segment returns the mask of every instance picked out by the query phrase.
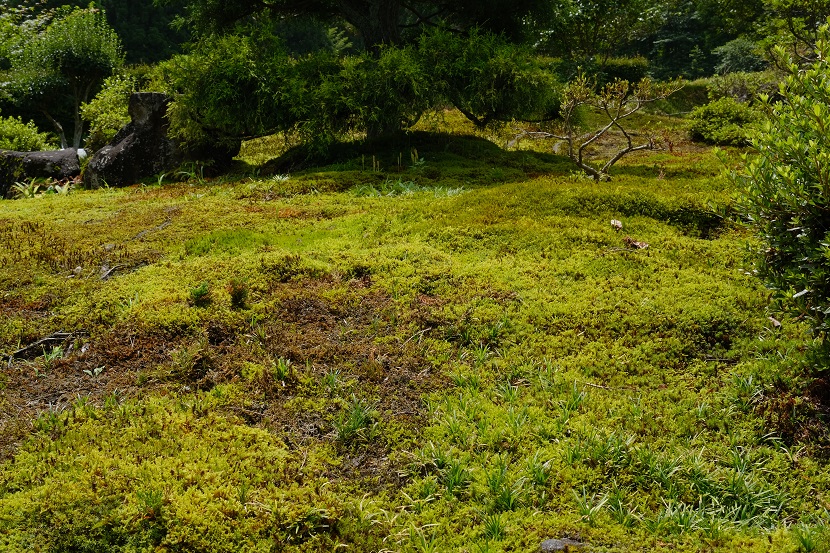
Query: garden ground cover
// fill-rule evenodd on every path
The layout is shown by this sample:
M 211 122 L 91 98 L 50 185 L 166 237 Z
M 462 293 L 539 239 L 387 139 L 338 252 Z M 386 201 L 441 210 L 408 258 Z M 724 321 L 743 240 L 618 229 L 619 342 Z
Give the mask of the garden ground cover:
M 585 543 L 588 551 L 809 551 L 827 548 L 827 437 L 822 417 L 829 387 L 823 379 L 805 376 L 806 331 L 797 322 L 768 311 L 769 294 L 749 273 L 750 233 L 732 221 L 737 194 L 714 153 L 686 142 L 678 130 L 670 150 L 632 156 L 613 171 L 610 183 L 587 180 L 540 142 L 509 152 L 479 137 L 418 132 L 391 146 L 341 152 L 338 163 L 274 174 L 295 162 L 265 163 L 243 175 L 212 180 L 190 173 L 184 181 L 0 202 L 0 351 L 8 354 L 60 330 L 72 337 L 5 364 L 0 375 L 0 544 L 5 551 L 533 551 L 546 538 L 568 538 Z

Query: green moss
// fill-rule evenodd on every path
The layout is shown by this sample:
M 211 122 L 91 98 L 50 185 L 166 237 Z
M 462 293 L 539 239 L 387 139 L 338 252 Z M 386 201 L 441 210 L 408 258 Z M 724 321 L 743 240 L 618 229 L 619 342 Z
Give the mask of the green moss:
M 776 328 L 768 318 L 766 291 L 745 272 L 746 233 L 729 222 L 734 193 L 714 155 L 703 150 L 647 153 L 624 160 L 609 184 L 575 178 L 557 156 L 525 150 L 505 152 L 486 139 L 412 133 L 423 166 L 406 166 L 408 147 L 371 145 L 383 169 L 371 165 L 372 150 L 350 149 L 337 163 L 273 178 L 88 192 L 0 205 L 1 340 L 4 353 L 54 330 L 85 330 L 90 335 L 44 376 L 22 359 L 2 368 L 0 422 L 14 440 L 26 436 L 20 420 L 37 427 L 2 465 L 0 483 L 0 546 L 10 551 L 323 550 L 533 551 L 549 537 L 578 536 L 596 550 L 754 551 L 763 548 L 794 551 L 798 539 L 820 538 L 830 473 L 819 452 L 828 439 L 804 378 L 803 326 L 789 318 Z M 64 411 L 48 407 L 56 389 L 90 398 Z M 192 292 L 205 285 L 212 301 L 197 306 Z M 120 404 L 112 393 L 117 388 L 131 397 Z

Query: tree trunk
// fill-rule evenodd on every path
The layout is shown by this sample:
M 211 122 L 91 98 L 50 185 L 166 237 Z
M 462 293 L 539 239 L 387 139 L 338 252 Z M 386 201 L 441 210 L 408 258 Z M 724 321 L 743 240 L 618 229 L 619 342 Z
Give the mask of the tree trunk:
M 402 7 L 399 0 L 340 0 L 338 4 L 341 13 L 345 20 L 354 26 L 360 34 L 368 50 L 376 55 L 379 51 L 381 46 L 400 43 L 400 33 L 399 24 Z
M 65 133 L 61 124 L 57 121 L 44 109 L 40 110 L 48 120 L 52 123 L 56 130 L 58 134 L 61 144 L 61 149 L 67 149 L 68 145 Z

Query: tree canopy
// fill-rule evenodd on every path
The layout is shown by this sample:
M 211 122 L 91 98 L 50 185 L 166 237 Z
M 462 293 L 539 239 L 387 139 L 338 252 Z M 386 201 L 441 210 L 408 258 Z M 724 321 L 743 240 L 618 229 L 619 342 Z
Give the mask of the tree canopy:
M 83 125 L 80 115 L 80 105 L 91 99 L 104 79 L 115 71 L 124 62 L 120 41 L 114 31 L 109 27 L 100 10 L 91 9 L 77 9 L 55 19 L 41 32 L 32 34 L 18 44 L 10 54 L 10 66 L 3 88 L 5 93 L 18 105 L 40 112 L 51 122 L 60 138 L 63 147 L 69 146 L 61 120 L 73 119 L 74 125 L 71 146 L 80 147 L 83 131 Z
M 514 41 L 525 37 L 527 18 L 540 18 L 549 13 L 548 2 L 544 0 L 460 0 L 451 2 L 414 0 L 277 0 L 264 2 L 260 0 L 243 0 L 231 2 L 220 0 L 164 0 L 169 3 L 177 3 L 186 5 L 185 22 L 196 32 L 202 34 L 219 32 L 234 28 L 238 23 L 264 16 L 278 19 L 303 15 L 326 21 L 341 21 L 353 28 L 364 45 L 376 53 L 381 45 L 395 45 L 416 40 L 422 28 L 441 26 L 456 30 L 475 28 L 503 35 Z

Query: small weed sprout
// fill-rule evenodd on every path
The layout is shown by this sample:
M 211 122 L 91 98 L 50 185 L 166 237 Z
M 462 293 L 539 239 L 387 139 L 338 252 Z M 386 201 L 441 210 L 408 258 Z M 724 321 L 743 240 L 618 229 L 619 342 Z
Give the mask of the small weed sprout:
M 792 534 L 800 552 L 807 553 L 811 553 L 826 550 L 821 548 L 827 545 L 828 529 L 826 522 L 822 522 L 817 525 L 810 525 L 803 523 L 799 524 L 792 529 Z
M 608 500 L 608 494 L 598 497 L 595 495 L 589 497 L 584 486 L 583 487 L 580 495 L 576 490 L 572 490 L 573 495 L 577 503 L 578 511 L 583 521 L 587 522 L 593 527 L 596 523 L 596 518 Z
M 468 469 L 459 461 L 451 461 L 446 467 L 443 472 L 443 483 L 446 489 L 447 495 L 457 495 L 465 490 L 469 485 L 471 481 L 471 476 Z
M 480 344 L 474 348 L 473 347 L 472 353 L 475 365 L 479 366 L 483 365 L 492 354 L 492 352 L 489 346 L 490 345 Z
M 451 375 L 451 379 L 456 387 L 468 389 L 471 391 L 478 391 L 481 387 L 481 376 L 476 373 L 471 373 L 467 374 L 457 371 Z
M 196 287 L 190 290 L 189 297 L 191 305 L 198 307 L 204 307 L 209 304 L 211 300 L 210 293 L 210 288 L 208 282 L 202 282 Z
M 419 156 L 417 149 L 413 147 L 410 152 L 410 156 L 411 166 L 412 169 L 417 169 L 422 168 L 425 164 L 425 160 Z
M 251 329 L 251 331 L 245 335 L 246 338 L 249 344 L 254 344 L 260 346 L 266 345 L 269 338 L 266 327 L 260 324 L 255 324 Z
M 538 450 L 528 461 L 526 470 L 529 478 L 532 484 L 537 487 L 543 487 L 547 485 L 551 476 L 551 460 L 542 461 L 542 451 Z
M 570 393 L 561 404 L 563 411 L 573 412 L 577 412 L 585 399 L 586 395 L 585 391 L 579 389 L 576 382 L 574 382 Z
M 419 499 L 425 500 L 429 500 L 433 498 L 438 492 L 438 483 L 433 476 L 429 476 L 421 481 L 419 486 L 417 490 Z
M 56 346 L 47 352 L 44 348 L 40 361 L 40 367 L 35 366 L 35 376 L 42 376 L 41 370 L 44 372 L 48 372 L 53 366 L 55 362 L 63 357 L 64 353 L 64 349 L 60 346 Z
M 230 296 L 232 309 L 241 309 L 245 307 L 249 294 L 249 290 L 247 285 L 243 280 L 236 278 L 232 278 L 228 283 L 226 289 Z
M 512 404 L 518 399 L 518 386 L 514 385 L 508 380 L 497 383 L 496 390 L 496 395 L 502 399 L 505 403 Z
M 100 366 L 93 369 L 87 369 L 83 370 L 83 372 L 92 378 L 96 378 L 102 374 L 105 369 L 105 366 Z
M 611 493 L 606 507 L 613 520 L 619 524 L 627 528 L 633 527 L 636 523 L 638 519 L 636 512 L 636 508 L 631 507 L 625 500 L 625 494 L 623 490 L 617 487 L 615 482 L 614 488 Z
M 412 549 L 418 553 L 437 553 L 439 550 L 439 546 L 434 529 L 431 533 L 428 538 L 425 532 L 426 529 L 438 526 L 435 524 L 431 524 L 420 527 L 411 526 L 409 530 L 409 541 Z
M 293 367 L 290 359 L 280 357 L 273 361 L 272 361 L 275 379 L 284 386 L 287 380 L 291 379 L 293 375 Z
M 323 386 L 328 390 L 329 395 L 333 395 L 338 390 L 341 385 L 341 372 L 337 369 L 331 368 L 325 372 L 325 373 L 322 377 L 322 382 Z

